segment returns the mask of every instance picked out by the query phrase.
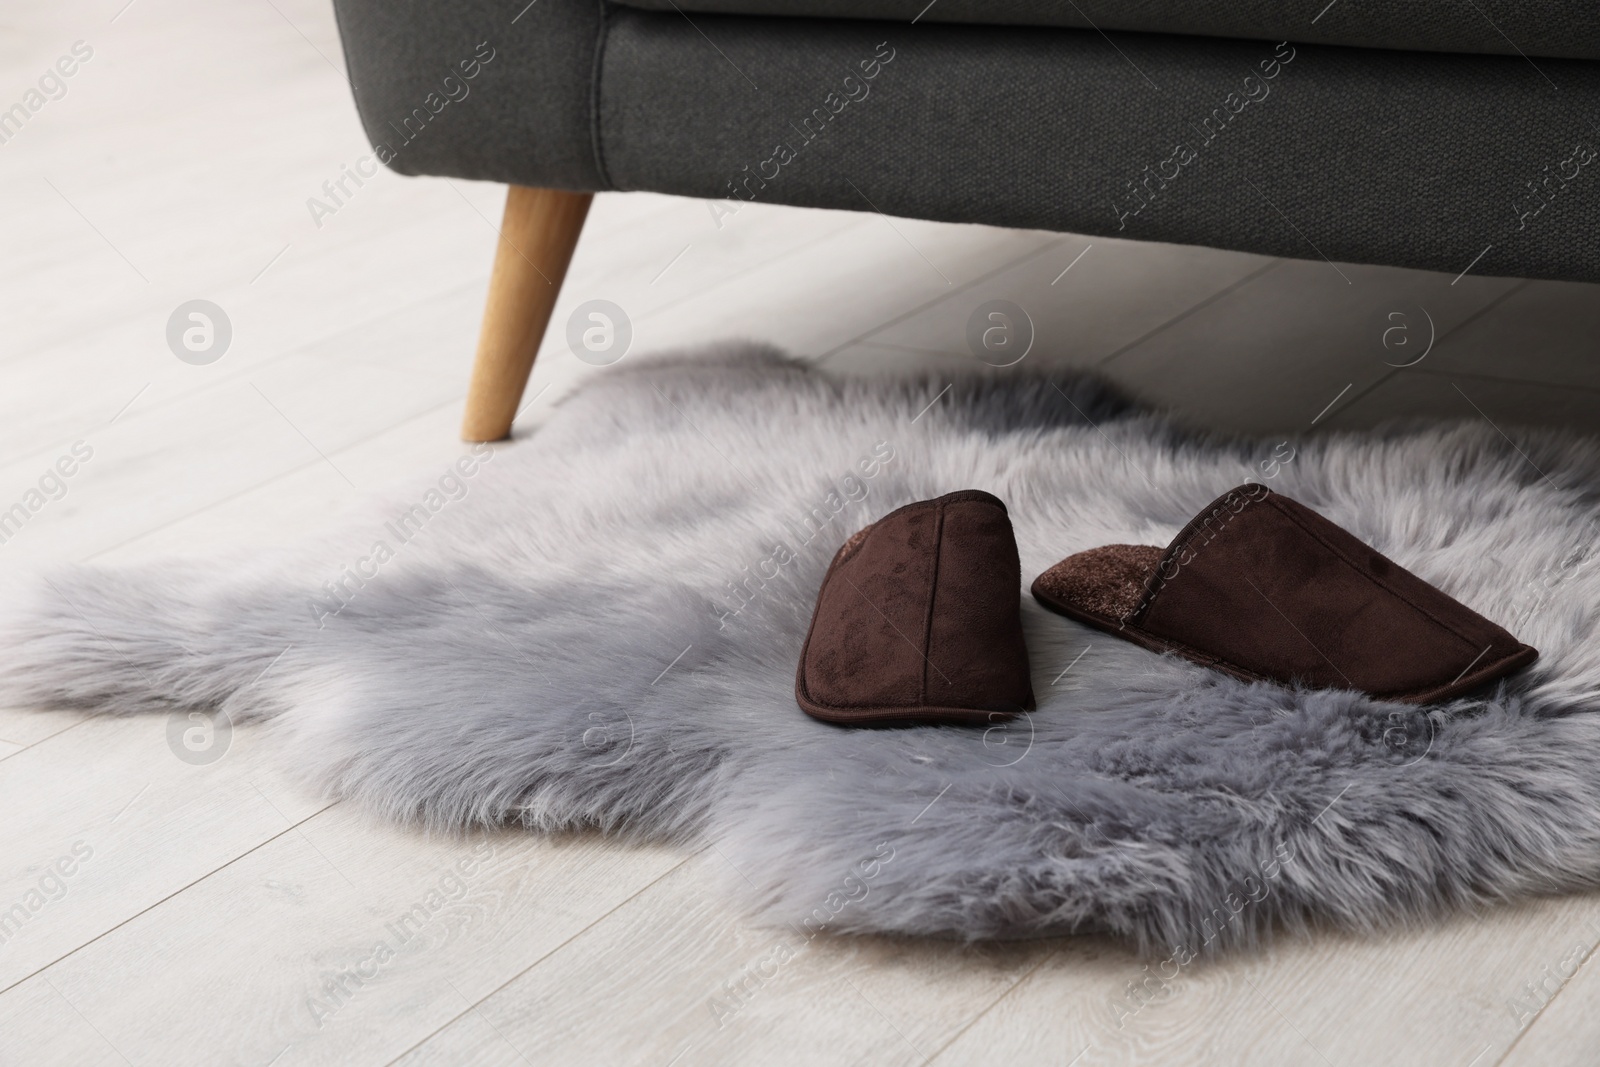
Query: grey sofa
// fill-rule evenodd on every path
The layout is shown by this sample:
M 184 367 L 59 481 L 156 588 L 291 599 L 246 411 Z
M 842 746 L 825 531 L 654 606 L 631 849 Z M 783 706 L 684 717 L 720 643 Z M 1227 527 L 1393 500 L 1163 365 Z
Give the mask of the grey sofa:
M 380 160 L 399 172 L 497 180 L 513 186 L 475 373 L 465 436 L 482 439 L 506 433 L 593 190 L 642 190 L 1209 245 L 1282 256 L 1390 264 L 1443 271 L 1600 281 L 1600 11 L 1578 0 L 1124 0 L 625 0 L 335 0 L 356 102 Z

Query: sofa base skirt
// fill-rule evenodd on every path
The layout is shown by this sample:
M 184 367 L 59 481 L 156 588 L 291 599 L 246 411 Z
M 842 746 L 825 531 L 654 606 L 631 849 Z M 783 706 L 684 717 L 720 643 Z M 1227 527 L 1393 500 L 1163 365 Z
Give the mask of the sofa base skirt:
M 399 170 L 583 190 L 639 190 L 1212 246 L 1278 256 L 1385 264 L 1441 271 L 1600 281 L 1600 62 L 1409 52 L 1135 33 L 661 13 L 574 0 L 540 0 L 515 23 L 487 5 L 468 33 L 457 7 L 431 45 L 373 0 L 337 0 L 368 136 L 379 142 L 434 77 L 392 70 L 443 70 L 481 37 L 497 49 L 469 96 L 451 104 L 389 164 Z M 412 16 L 434 9 L 423 0 L 408 0 Z M 366 39 L 383 23 L 383 48 Z

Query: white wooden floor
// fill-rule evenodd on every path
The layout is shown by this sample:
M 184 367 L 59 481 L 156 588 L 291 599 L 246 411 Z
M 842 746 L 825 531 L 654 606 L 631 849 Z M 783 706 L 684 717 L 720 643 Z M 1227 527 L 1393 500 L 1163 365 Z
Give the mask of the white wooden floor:
M 172 756 L 163 718 L 118 721 L 0 708 L 0 914 L 21 902 L 28 916 L 0 940 L 0 1064 L 41 1064 L 1043 1064 L 1591 1064 L 1600 1053 L 1600 962 L 1582 962 L 1600 939 L 1600 895 L 1549 900 L 1375 941 L 1328 936 L 1186 973 L 1162 998 L 1127 1018 L 1127 987 L 1144 972 L 1118 944 L 1090 939 L 978 948 L 878 940 L 817 944 L 765 981 L 722 1026 L 710 1004 L 759 967 L 781 936 L 742 921 L 709 886 L 719 855 L 504 834 L 469 843 L 427 839 L 318 802 L 285 779 L 259 736 L 240 729 L 224 759 L 197 767 Z M 0 12 L 0 108 L 10 107 L 80 40 L 94 53 L 0 151 L 0 507 L 9 507 L 79 440 L 94 454 L 0 554 L 0 577 L 52 560 L 122 561 L 201 548 L 274 544 L 311 530 L 384 481 L 438 469 L 462 449 L 455 437 L 503 192 L 494 186 L 378 175 L 317 226 L 305 202 L 365 153 L 326 0 L 66 0 Z M 1038 329 L 1030 360 L 1096 368 L 1193 423 L 1297 437 L 1406 413 L 1600 428 L 1600 288 L 1414 272 L 754 205 L 718 226 L 704 203 L 646 195 L 599 197 L 554 321 L 592 297 L 618 302 L 633 320 L 635 352 L 726 336 L 769 340 L 842 372 L 972 364 L 963 339 L 971 309 L 993 297 L 1021 304 Z M 233 325 L 231 348 L 209 366 L 180 363 L 164 340 L 168 315 L 194 297 L 220 304 Z M 552 400 L 592 369 L 563 348 L 559 327 L 541 357 L 518 433 L 535 433 Z M 433 892 L 446 901 L 402 944 L 390 924 Z

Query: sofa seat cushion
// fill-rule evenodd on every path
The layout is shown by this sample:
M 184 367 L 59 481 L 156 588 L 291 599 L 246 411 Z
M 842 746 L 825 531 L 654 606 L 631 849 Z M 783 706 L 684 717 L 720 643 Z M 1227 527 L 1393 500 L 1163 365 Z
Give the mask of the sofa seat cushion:
M 620 0 L 625 6 L 668 12 L 834 18 L 1102 29 L 1245 38 L 1408 50 L 1600 59 L 1600 21 L 1592 0 L 1474 0 L 1470 3 L 1441 4 L 1429 0 L 1209 0 L 993 0 L 792 0 Z

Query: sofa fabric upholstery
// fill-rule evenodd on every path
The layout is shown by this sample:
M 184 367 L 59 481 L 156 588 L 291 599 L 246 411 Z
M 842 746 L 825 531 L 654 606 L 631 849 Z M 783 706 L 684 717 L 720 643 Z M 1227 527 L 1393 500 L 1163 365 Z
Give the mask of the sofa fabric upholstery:
M 1200 0 L 942 0 L 787 0 L 619 0 L 628 6 L 654 11 L 824 18 L 846 18 L 1133 31 L 1275 40 L 1393 49 L 1600 59 L 1600 14 L 1590 0 L 1475 0 L 1446 3 L 1432 0 Z
M 1162 34 L 990 26 L 833 19 L 661 13 L 582 0 L 542 0 L 528 7 L 438 0 L 336 0 L 358 104 L 370 138 L 393 141 L 401 117 L 415 112 L 462 58 L 487 42 L 495 58 L 386 163 L 398 170 L 582 190 L 644 190 L 1215 246 L 1280 256 L 1387 264 L 1444 271 L 1600 281 L 1600 64 L 1581 60 L 1416 52 Z M 720 224 L 738 200 L 718 206 Z
M 521 15 L 497 0 L 336 0 L 335 7 L 349 75 L 366 133 L 386 166 L 406 175 L 437 175 L 571 189 L 600 189 L 591 129 L 595 61 L 602 28 L 603 7 L 594 0 L 540 0 Z M 486 64 L 476 57 L 484 43 L 494 56 Z M 460 64 L 478 61 L 477 74 L 469 78 Z

